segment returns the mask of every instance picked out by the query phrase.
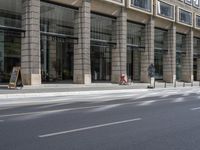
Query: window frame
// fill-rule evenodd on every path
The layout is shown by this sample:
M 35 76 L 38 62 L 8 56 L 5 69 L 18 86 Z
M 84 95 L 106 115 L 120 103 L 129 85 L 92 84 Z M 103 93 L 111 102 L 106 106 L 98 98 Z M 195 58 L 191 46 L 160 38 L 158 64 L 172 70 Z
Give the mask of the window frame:
M 135 10 L 148 14 L 153 15 L 153 0 L 149 0 L 151 1 L 151 5 L 149 6 L 151 6 L 151 10 L 150 11 L 144 10 L 146 9 L 141 9 L 137 7 L 134 7 L 131 3 L 132 0 L 129 0 L 128 3 L 128 8 L 133 9 L 131 10 Z
M 197 21 L 196 20 L 198 15 L 200 18 L 200 14 L 194 13 L 194 18 L 195 16 L 194 21 L 194 28 L 199 29 L 200 29 L 200 26 L 197 26 Z
M 199 2 L 198 7 L 194 2 L 194 0 L 192 0 L 192 5 L 196 8 L 200 8 L 200 0 L 197 1 Z
M 193 0 L 189 0 L 192 2 L 188 2 L 188 0 L 184 0 L 184 3 L 192 6 L 193 2 Z
M 176 22 L 183 25 L 191 27 L 193 27 L 193 12 L 192 12 L 189 10 L 185 9 L 181 7 L 177 7 L 177 11 Z M 180 10 L 181 10 L 191 13 L 191 24 L 188 24 L 180 21 Z
M 175 11 L 175 5 L 171 4 L 161 0 L 156 0 L 156 4 L 155 13 L 156 16 L 167 20 L 175 22 L 175 13 L 176 9 Z M 158 13 L 158 2 L 161 2 L 172 6 L 174 11 L 173 15 L 173 19 L 168 17 L 163 16 L 159 14 Z
M 123 2 L 118 2 L 114 0 L 103 0 L 107 2 L 116 4 L 121 6 L 125 6 L 125 0 L 120 0 Z

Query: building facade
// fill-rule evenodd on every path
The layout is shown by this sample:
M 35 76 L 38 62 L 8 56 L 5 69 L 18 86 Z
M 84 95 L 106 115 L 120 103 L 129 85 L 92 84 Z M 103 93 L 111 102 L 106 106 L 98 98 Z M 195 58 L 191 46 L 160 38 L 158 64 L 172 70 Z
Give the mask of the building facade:
M 129 79 L 135 82 L 149 82 L 147 67 L 153 63 L 155 67 L 155 79 L 173 83 L 177 80 L 188 82 L 200 80 L 200 0 L 5 0 L 0 0 L 0 82 L 8 82 L 13 66 L 21 66 L 22 75 L 24 84 L 29 85 L 37 85 L 43 82 L 47 82 L 63 80 L 69 80 L 79 84 L 90 84 L 91 82 L 102 81 L 118 83 L 121 74 L 126 74 Z

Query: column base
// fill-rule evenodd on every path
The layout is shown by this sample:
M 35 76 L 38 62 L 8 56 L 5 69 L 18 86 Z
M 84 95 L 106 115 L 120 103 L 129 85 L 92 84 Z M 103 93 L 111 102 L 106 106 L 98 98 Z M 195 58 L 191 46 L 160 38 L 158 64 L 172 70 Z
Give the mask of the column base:
M 41 85 L 41 74 L 22 74 L 22 78 L 24 86 L 25 85 Z

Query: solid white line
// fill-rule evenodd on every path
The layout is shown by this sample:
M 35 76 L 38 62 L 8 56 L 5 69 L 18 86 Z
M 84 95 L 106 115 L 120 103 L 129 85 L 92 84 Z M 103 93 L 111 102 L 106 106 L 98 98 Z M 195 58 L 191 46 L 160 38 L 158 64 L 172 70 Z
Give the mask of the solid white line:
M 195 107 L 197 108 L 191 108 L 191 110 L 199 110 L 200 108 L 200 107 Z
M 4 122 L 4 120 L 0 120 L 0 122 Z
M 66 134 L 70 133 L 83 131 L 92 129 L 99 128 L 103 127 L 110 126 L 114 125 L 127 123 L 141 120 L 141 118 L 136 118 L 134 119 L 133 119 L 121 121 L 109 123 L 96 125 L 87 127 L 81 128 L 70 130 L 59 132 L 58 132 L 47 134 L 37 136 L 40 138 L 50 137 L 59 135 Z

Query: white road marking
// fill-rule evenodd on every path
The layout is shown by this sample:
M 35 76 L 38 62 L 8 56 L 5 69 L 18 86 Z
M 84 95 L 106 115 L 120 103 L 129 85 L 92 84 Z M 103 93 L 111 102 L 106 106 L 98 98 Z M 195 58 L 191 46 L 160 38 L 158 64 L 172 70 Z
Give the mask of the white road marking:
M 195 107 L 197 108 L 191 108 L 191 110 L 199 110 L 200 108 L 200 107 Z
M 151 100 L 147 101 L 144 101 L 139 104 L 139 106 L 147 106 L 155 102 L 154 100 L 149 101 Z
M 4 120 L 0 120 L 0 122 L 4 122 Z
M 175 103 L 183 102 L 184 101 L 184 97 L 180 97 L 175 99 L 172 101 Z
M 136 119 L 132 119 L 120 121 L 114 122 L 103 124 L 96 125 L 87 127 L 81 128 L 70 130 L 58 132 L 47 134 L 40 135 L 37 137 L 42 138 L 55 136 L 71 133 L 78 132 L 92 129 L 104 127 L 116 125 L 121 124 L 132 122 L 141 120 L 141 118 L 134 118 Z

